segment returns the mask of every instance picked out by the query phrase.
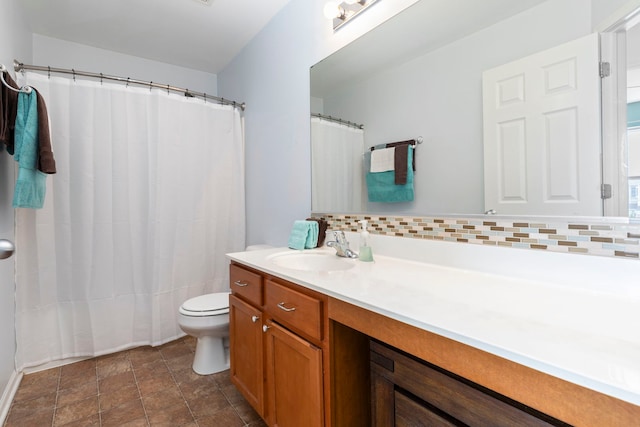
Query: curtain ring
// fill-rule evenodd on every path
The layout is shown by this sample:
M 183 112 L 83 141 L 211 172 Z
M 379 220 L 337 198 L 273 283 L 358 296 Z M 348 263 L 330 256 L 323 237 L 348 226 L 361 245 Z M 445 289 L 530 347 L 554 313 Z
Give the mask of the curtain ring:
M 153 83 L 154 82 L 150 81 L 149 84 L 150 93 L 152 91 L 152 87 Z
M 204 99 L 205 105 L 207 102 L 207 95 L 208 94 L 204 93 Z
M 222 98 L 220 98 L 220 105 L 224 105 L 225 104 L 225 100 L 222 96 Z
M 72 69 L 73 79 L 74 83 L 76 80 L 76 76 L 75 71 L 76 70 Z
M 100 73 L 100 82 L 102 86 L 103 80 L 103 73 Z
M 127 89 L 129 85 L 129 81 L 130 79 L 131 78 L 127 77 L 126 86 Z
M 167 84 L 167 93 L 169 96 L 170 92 L 170 86 L 171 85 Z
M 51 75 L 51 68 L 50 66 L 46 67 L 48 68 L 48 79 L 50 79 Z

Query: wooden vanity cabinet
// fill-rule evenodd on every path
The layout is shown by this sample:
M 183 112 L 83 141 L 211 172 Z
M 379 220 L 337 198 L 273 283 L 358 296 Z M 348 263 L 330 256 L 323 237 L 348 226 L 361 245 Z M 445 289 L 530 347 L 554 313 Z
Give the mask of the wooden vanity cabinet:
M 461 426 L 511 427 L 520 426 L 535 427 L 568 426 L 567 424 L 497 394 L 444 370 L 408 355 L 388 346 L 371 340 L 371 383 L 373 426 L 379 427 L 400 426 Z
M 329 408 L 325 394 L 325 363 L 328 372 L 328 361 L 323 356 L 327 351 L 327 342 L 325 330 L 327 297 L 283 280 L 275 278 L 236 264 L 230 264 L 231 291 L 230 302 L 230 332 L 231 380 L 269 426 L 288 427 L 321 427 L 325 425 L 325 412 Z

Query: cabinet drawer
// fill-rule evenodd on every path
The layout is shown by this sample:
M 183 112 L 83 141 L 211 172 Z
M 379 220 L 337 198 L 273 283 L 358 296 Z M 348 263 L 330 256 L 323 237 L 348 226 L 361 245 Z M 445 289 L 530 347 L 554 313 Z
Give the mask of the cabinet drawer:
M 266 311 L 281 323 L 310 337 L 320 340 L 322 339 L 322 324 L 321 320 L 322 308 L 322 301 L 267 279 L 265 289 L 266 296 L 265 301 Z
M 230 286 L 231 290 L 234 294 L 242 296 L 246 300 L 258 306 L 262 305 L 263 294 L 262 277 L 258 274 L 254 273 L 236 265 L 231 264 L 230 267 Z

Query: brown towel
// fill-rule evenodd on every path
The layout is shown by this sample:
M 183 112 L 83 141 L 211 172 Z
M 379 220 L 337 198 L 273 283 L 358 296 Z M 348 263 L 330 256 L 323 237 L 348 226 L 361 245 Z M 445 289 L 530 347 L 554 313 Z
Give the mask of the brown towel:
M 310 221 L 316 221 L 318 224 L 319 229 L 318 232 L 318 236 L 317 247 L 321 247 L 324 243 L 326 232 L 328 225 L 327 221 L 321 218 L 308 218 L 305 220 Z
M 17 104 L 18 92 L 13 91 L 6 87 L 0 83 L 0 144 L 4 144 L 6 147 L 8 152 L 13 155 L 14 151 L 14 130 L 17 111 Z M 3 76 L 6 83 L 16 89 L 20 89 L 7 71 Z
M 44 100 L 40 93 L 36 90 L 37 98 L 38 128 L 38 170 L 46 174 L 56 174 L 56 165 L 52 149 L 48 116 L 46 105 Z
M 394 171 L 395 169 L 394 178 L 395 178 L 394 183 L 397 185 L 406 185 L 408 161 L 408 151 L 410 145 L 415 145 L 415 140 L 406 140 L 408 141 L 403 141 L 386 144 L 386 148 L 395 147 L 394 154 Z M 415 171 L 415 152 L 414 150 L 412 165 L 413 171 Z

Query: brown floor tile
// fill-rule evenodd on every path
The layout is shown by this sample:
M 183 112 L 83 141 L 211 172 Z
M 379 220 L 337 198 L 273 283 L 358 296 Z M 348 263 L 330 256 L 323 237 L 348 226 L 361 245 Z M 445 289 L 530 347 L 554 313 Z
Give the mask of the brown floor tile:
M 142 397 L 144 407 L 147 414 L 153 413 L 155 411 L 162 410 L 174 406 L 178 403 L 184 403 L 184 400 L 178 386 L 174 386 Z
M 76 387 L 58 390 L 57 406 L 63 406 L 85 399 L 90 396 L 98 396 L 98 388 L 97 381 L 94 373 L 94 378 L 90 381 L 81 384 L 79 383 Z
M 80 375 L 86 376 L 87 375 L 95 374 L 96 370 L 96 360 L 97 359 L 93 358 L 82 361 L 77 362 L 62 366 L 60 376 L 64 378 L 65 377 L 72 377 Z
M 97 387 L 97 378 L 95 373 L 91 373 L 90 375 L 80 375 L 68 377 L 61 376 L 60 381 L 58 386 L 58 390 L 78 389 L 82 388 L 89 389 L 92 387 Z
M 179 372 L 185 370 L 192 370 L 192 367 L 194 356 L 192 353 L 188 353 L 188 354 L 165 360 L 167 366 L 172 373 Z
M 27 416 L 15 419 L 12 412 L 9 413 L 4 425 L 6 427 L 34 427 L 51 426 L 52 424 L 54 413 L 54 408 L 36 411 Z
M 61 426 L 84 419 L 97 414 L 99 411 L 97 395 L 65 406 L 56 408 L 53 426 Z
M 229 427 L 244 427 L 245 424 L 232 407 L 228 407 L 219 411 L 212 415 L 198 419 L 198 427 L 218 427 L 222 426 Z
M 145 412 L 141 400 L 137 399 L 135 400 L 126 402 L 107 411 L 101 413 L 102 425 L 105 426 L 114 426 L 119 427 L 127 424 L 125 423 L 138 422 L 142 419 L 146 419 Z
M 149 422 L 151 426 L 183 426 L 194 422 L 194 418 L 184 401 L 178 401 L 178 403 L 173 406 L 151 412 L 148 413 Z
M 31 374 L 25 375 L 22 379 L 21 383 L 14 399 L 14 401 L 30 400 L 52 392 L 52 391 L 57 390 L 60 370 L 59 368 L 58 368 L 48 370 Z
M 100 427 L 100 418 L 99 414 L 95 414 L 83 419 L 69 423 L 70 424 L 65 424 L 64 427 Z
M 262 427 L 266 426 L 231 383 L 229 371 L 203 376 L 193 373 L 192 365 L 196 341 L 193 337 L 185 337 L 156 348 L 146 346 L 79 362 L 24 376 L 6 419 L 4 427 L 43 427 L 47 426 L 84 427 L 100 427 L 104 426 L 133 427 L 163 426 L 172 427 L 200 427 L 209 426 L 232 427 Z
M 167 372 L 154 377 L 148 377 L 137 381 L 138 388 L 142 397 L 167 389 L 177 386 L 171 375 Z
M 56 393 L 54 392 L 33 399 L 14 402 L 10 409 L 12 417 L 15 420 L 26 417 L 37 411 L 46 410 L 54 411 L 53 410 L 56 404 Z
M 162 359 L 162 355 L 158 349 L 148 346 L 144 346 L 129 351 L 129 358 L 132 365 L 134 369 L 141 367 L 146 364 L 158 361 Z
M 132 367 L 128 357 L 124 357 L 113 360 L 98 360 L 97 365 L 97 374 L 100 379 L 115 375 L 122 373 L 131 371 Z
M 170 373 L 168 368 L 164 361 L 165 360 L 160 359 L 155 361 L 145 364 L 139 367 L 134 370 L 137 381 L 145 380 L 151 378 L 162 375 L 169 375 Z
M 221 391 L 216 390 L 216 391 L 208 395 L 196 398 L 197 399 L 187 399 L 187 403 L 197 420 L 209 416 L 213 415 L 219 411 L 230 407 L 229 403 Z
M 248 402 L 243 401 L 238 403 L 233 406 L 236 411 L 245 423 L 250 424 L 261 421 L 261 417 L 258 414 Z
M 110 410 L 127 402 L 135 400 L 140 398 L 139 392 L 137 387 L 134 383 L 125 387 L 106 393 L 101 393 L 99 396 L 99 404 L 101 412 L 105 412 Z
M 100 379 L 98 383 L 98 389 L 100 394 L 106 393 L 110 393 L 115 392 L 123 388 L 136 385 L 136 380 L 134 376 L 133 371 L 124 372 Z
M 160 351 L 165 359 L 170 359 L 187 355 L 193 355 L 193 352 L 190 346 L 181 341 L 177 341 L 173 343 L 165 344 L 164 346 L 160 347 Z

